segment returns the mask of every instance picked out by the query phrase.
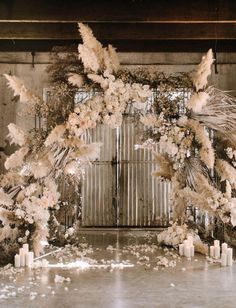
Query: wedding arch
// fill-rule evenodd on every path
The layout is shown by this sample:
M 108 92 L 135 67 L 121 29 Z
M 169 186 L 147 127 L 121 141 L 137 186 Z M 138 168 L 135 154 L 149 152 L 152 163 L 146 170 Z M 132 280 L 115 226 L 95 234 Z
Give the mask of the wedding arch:
M 173 184 L 170 197 L 173 210 L 173 226 L 167 230 L 173 233 L 167 244 L 178 244 L 178 234 L 188 229 L 189 218 L 186 213 L 186 207 L 195 206 L 215 217 L 231 229 L 236 225 L 236 200 L 235 196 L 236 180 L 236 152 L 235 143 L 236 121 L 236 99 L 216 88 L 207 85 L 207 78 L 211 73 L 211 66 L 214 61 L 212 51 L 208 51 L 193 74 L 181 73 L 167 76 L 161 72 L 141 69 L 131 71 L 121 68 L 116 50 L 110 45 L 104 47 L 97 41 L 89 27 L 83 24 L 78 24 L 83 43 L 78 45 L 78 55 L 58 53 L 47 70 L 53 86 L 49 100 L 43 100 L 30 91 L 19 78 L 5 74 L 8 84 L 24 106 L 25 112 L 40 118 L 43 124 L 39 128 L 26 132 L 12 123 L 8 125 L 10 141 L 20 146 L 18 150 L 6 159 L 5 166 L 7 172 L 0 177 L 0 212 L 1 228 L 0 241 L 7 243 L 8 250 L 14 250 L 17 243 L 30 242 L 37 256 L 42 250 L 41 241 L 48 237 L 48 223 L 56 218 L 52 215 L 52 210 L 57 210 L 62 205 L 58 188 L 58 180 L 61 176 L 78 193 L 85 166 L 98 158 L 101 144 L 97 142 L 91 142 L 85 137 L 88 130 L 101 123 L 115 129 L 122 124 L 124 111 L 129 107 L 133 109 L 137 118 L 147 129 L 140 142 L 140 148 L 149 148 L 159 168 L 151 174 L 161 181 L 169 181 Z M 75 95 L 80 89 L 93 93 L 80 104 L 75 104 Z M 174 93 L 187 89 L 191 97 L 187 100 Z M 154 101 L 147 113 L 147 106 L 150 99 Z M 153 88 L 158 94 L 153 98 Z M 158 145 L 159 152 L 155 152 Z

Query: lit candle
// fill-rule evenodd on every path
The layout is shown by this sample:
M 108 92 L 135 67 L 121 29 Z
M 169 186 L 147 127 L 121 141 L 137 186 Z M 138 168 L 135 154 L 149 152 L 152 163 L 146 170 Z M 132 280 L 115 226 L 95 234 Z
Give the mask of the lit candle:
M 220 257 L 220 246 L 215 246 L 214 249 L 214 255 L 215 259 L 219 259 Z
M 214 258 L 215 256 L 215 247 L 214 246 L 210 246 L 210 257 Z
M 184 244 L 180 244 L 179 247 L 179 252 L 180 256 L 183 256 L 184 254 Z
M 222 253 L 227 254 L 227 250 L 228 246 L 227 243 L 222 243 Z
M 219 246 L 220 242 L 219 240 L 214 240 L 214 246 L 217 247 Z
M 222 253 L 221 256 L 221 266 L 226 266 L 227 264 L 227 254 L 226 253 Z
M 233 249 L 231 248 L 227 248 L 227 264 L 228 266 L 232 266 L 233 262 Z
M 23 247 L 25 254 L 29 252 L 29 244 L 25 243 L 27 244 L 23 244 Z
M 28 267 L 32 267 L 34 257 L 34 253 L 31 251 L 29 251 L 26 255 L 26 266 Z
M 20 268 L 20 255 L 18 254 L 16 254 L 14 258 L 14 266 L 18 268 L 19 266 Z
M 20 248 L 19 252 L 20 256 L 20 264 L 23 268 L 25 265 L 25 255 L 24 248 Z

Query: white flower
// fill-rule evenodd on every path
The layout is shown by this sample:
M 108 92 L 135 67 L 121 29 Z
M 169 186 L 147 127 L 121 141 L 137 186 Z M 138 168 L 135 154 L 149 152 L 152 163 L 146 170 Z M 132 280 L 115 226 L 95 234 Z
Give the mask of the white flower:
M 116 128 L 121 126 L 123 119 L 122 114 L 117 112 L 118 113 L 113 114 L 109 116 L 110 115 L 105 115 L 103 119 L 104 120 L 104 124 L 105 124 L 111 127 L 112 128 Z
M 50 172 L 52 168 L 52 166 L 50 162 L 47 158 L 43 158 L 35 162 L 31 163 L 31 164 L 30 168 L 33 175 L 35 179 L 42 178 L 48 175 Z

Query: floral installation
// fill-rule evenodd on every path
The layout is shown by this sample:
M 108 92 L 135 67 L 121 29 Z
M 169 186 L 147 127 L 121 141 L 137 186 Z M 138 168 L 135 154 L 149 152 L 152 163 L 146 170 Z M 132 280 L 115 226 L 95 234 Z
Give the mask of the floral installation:
M 1 240 L 14 250 L 15 242 L 30 242 L 37 256 L 42 252 L 41 241 L 46 239 L 50 231 L 48 227 L 49 221 L 53 221 L 58 226 L 57 220 L 50 214 L 60 208 L 61 198 L 59 186 L 61 177 L 79 193 L 79 186 L 84 174 L 84 167 L 99 158 L 101 143 L 89 142 L 87 132 L 101 123 L 113 128 L 121 126 L 124 112 L 132 108 L 140 121 L 145 127 L 145 132 L 142 137 L 142 142 L 136 148 L 147 148 L 152 151 L 158 169 L 152 174 L 161 181 L 172 181 L 171 200 L 174 224 L 159 236 L 160 241 L 170 245 L 176 245 L 180 236 L 184 237 L 189 232 L 186 208 L 197 206 L 203 211 L 207 211 L 224 223 L 232 226 L 236 226 L 236 204 L 235 200 L 236 178 L 236 150 L 234 146 L 236 126 L 236 100 L 226 93 L 207 85 L 207 79 L 211 72 L 211 66 L 214 61 L 211 49 L 203 58 L 196 71 L 192 75 L 181 73 L 168 76 L 152 69 L 128 71 L 121 66 L 115 49 L 110 45 L 105 47 L 94 37 L 91 28 L 79 22 L 79 31 L 83 41 L 78 47 L 78 55 L 58 52 L 47 70 L 52 84 L 50 97 L 44 100 L 37 96 L 17 77 L 5 74 L 9 86 L 28 112 L 42 120 L 41 126 L 26 132 L 13 123 L 8 125 L 10 142 L 20 147 L 6 159 L 5 166 L 7 172 L 0 177 L 0 206 Z M 76 93 L 82 89 L 89 94 L 79 102 L 75 102 Z M 187 101 L 182 94 L 187 90 L 189 94 Z M 69 238 L 75 232 L 70 230 Z

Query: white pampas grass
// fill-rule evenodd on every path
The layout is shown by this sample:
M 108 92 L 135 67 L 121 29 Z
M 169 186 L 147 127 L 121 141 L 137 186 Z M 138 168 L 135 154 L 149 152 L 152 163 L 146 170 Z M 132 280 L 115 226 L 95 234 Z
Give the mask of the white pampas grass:
M 24 131 L 16 125 L 12 123 L 11 122 L 8 126 L 9 133 L 7 137 L 11 138 L 10 139 L 10 144 L 14 143 L 18 145 L 23 146 L 26 142 L 26 135 Z
M 221 179 L 221 181 L 228 180 L 230 184 L 231 184 L 234 189 L 236 189 L 236 169 L 232 166 L 226 161 L 221 159 L 217 159 L 216 162 L 216 170 L 219 175 L 220 175 Z
M 6 193 L 4 191 L 1 187 L 0 190 L 0 205 L 10 206 L 13 205 L 13 201 L 11 197 Z
M 77 88 L 81 88 L 83 85 L 84 81 L 82 76 L 74 73 L 70 73 L 72 74 L 69 74 L 68 81 L 73 85 L 79 87 Z
M 115 50 L 112 45 L 108 45 L 108 48 L 104 48 L 104 62 L 105 70 L 109 73 L 117 72 L 119 68 L 120 63 L 119 62 L 118 56 Z
M 205 92 L 197 92 L 199 93 L 194 93 L 190 98 L 187 104 L 187 108 L 192 110 L 193 112 L 197 113 L 201 111 L 203 107 L 204 106 L 206 105 L 209 98 L 209 94 Z
M 4 165 L 7 170 L 16 168 L 22 166 L 24 159 L 25 155 L 28 153 L 28 148 L 26 147 L 22 147 L 22 148 L 16 151 L 10 156 L 7 158 Z
M 154 171 L 152 174 L 153 176 L 158 177 L 162 177 L 165 179 L 171 180 L 174 174 L 174 172 L 172 164 L 167 155 L 162 154 L 155 152 L 154 153 L 154 157 L 155 161 L 158 165 L 159 169 Z
M 81 23 L 78 24 L 79 28 L 79 31 L 81 35 L 83 42 L 83 44 L 79 44 L 78 49 L 79 53 L 79 57 L 82 61 L 86 70 L 92 71 L 96 73 L 100 70 L 102 69 L 103 55 L 104 54 L 103 50 L 102 45 L 94 36 L 91 29 L 87 26 Z
M 119 62 L 118 56 L 114 48 L 110 45 L 108 45 L 108 48 L 103 48 L 102 44 L 95 38 L 91 29 L 87 26 L 79 22 L 79 31 L 83 40 L 83 44 L 79 44 L 78 49 L 79 53 L 79 57 L 82 61 L 86 70 L 91 71 L 95 73 L 105 71 L 109 73 L 117 72 L 119 68 L 120 63 Z
M 213 168 L 215 160 L 215 155 L 214 150 L 212 146 L 212 143 L 204 127 L 197 121 L 190 119 L 189 119 L 182 123 L 183 124 L 184 124 L 192 130 L 195 134 L 196 139 L 201 146 L 199 153 L 200 159 L 205 163 L 208 168 Z
M 88 74 L 87 77 L 96 83 L 101 84 L 99 85 L 103 88 L 101 89 L 107 89 L 109 84 L 108 81 L 109 80 L 100 75 L 94 74 Z
M 31 104 L 36 104 L 40 103 L 40 98 L 36 96 L 33 92 L 27 89 L 24 84 L 18 77 L 9 75 L 7 74 L 3 74 L 4 76 L 8 81 L 8 85 L 14 92 L 14 96 L 20 95 L 20 100 L 22 103 Z
M 97 73 L 100 69 L 100 64 L 97 56 L 95 52 L 87 47 L 87 46 L 81 44 L 80 43 L 78 47 L 79 57 L 82 61 L 85 69 L 92 72 Z
M 48 136 L 45 141 L 45 146 L 47 147 L 53 144 L 54 143 L 60 143 L 64 141 L 63 136 L 65 132 L 66 128 L 65 125 L 56 125 L 58 126 L 54 127 Z
M 112 67 L 112 71 L 116 72 L 118 71 L 120 66 L 120 62 L 118 56 L 118 55 L 115 48 L 113 46 L 109 44 L 108 46 L 108 50 L 110 61 Z
M 196 89 L 196 91 L 198 91 L 204 88 L 207 84 L 207 78 L 211 73 L 211 66 L 214 61 L 212 50 L 213 49 L 209 49 L 206 55 L 202 57 L 202 60 L 198 67 L 197 71 L 194 73 L 192 77 L 193 83 Z
M 86 25 L 85 25 L 82 23 L 78 23 L 78 28 L 82 38 L 83 42 L 83 44 L 87 46 L 88 47 L 93 50 L 97 50 L 99 52 L 103 51 L 102 50 L 102 45 L 96 38 L 93 34 L 91 28 Z

